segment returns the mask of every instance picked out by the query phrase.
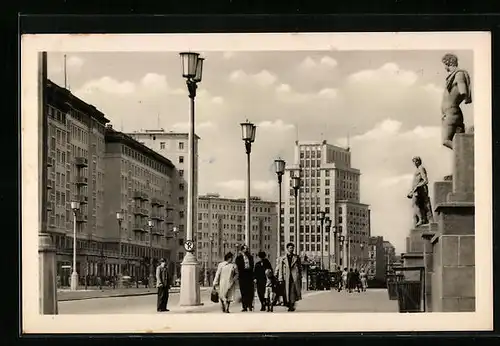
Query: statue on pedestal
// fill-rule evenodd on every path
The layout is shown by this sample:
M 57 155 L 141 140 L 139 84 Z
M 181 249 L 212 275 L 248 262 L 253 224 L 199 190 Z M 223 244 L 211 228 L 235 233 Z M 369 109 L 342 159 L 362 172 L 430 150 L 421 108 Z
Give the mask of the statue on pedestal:
M 458 59 L 456 55 L 447 53 L 441 60 L 448 74 L 446 79 L 441 108 L 442 116 L 443 146 L 453 149 L 453 139 L 456 133 L 465 133 L 465 126 L 462 111 L 460 105 L 464 100 L 466 105 L 472 103 L 471 79 L 469 73 L 465 70 L 458 68 Z
M 421 157 L 416 156 L 412 160 L 416 167 L 412 187 L 406 198 L 412 199 L 412 201 L 414 212 L 414 217 L 415 227 L 427 224 L 433 219 L 432 212 L 428 189 L 428 179 L 426 170 L 422 163 Z

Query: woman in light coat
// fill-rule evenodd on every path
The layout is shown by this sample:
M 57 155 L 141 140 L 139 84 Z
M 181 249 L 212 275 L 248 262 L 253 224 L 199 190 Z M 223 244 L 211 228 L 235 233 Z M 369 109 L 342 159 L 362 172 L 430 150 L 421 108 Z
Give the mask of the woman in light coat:
M 233 261 L 235 256 L 230 252 L 224 256 L 224 261 L 219 264 L 217 269 L 213 283 L 213 288 L 217 290 L 221 304 L 222 312 L 229 313 L 229 307 L 231 302 L 234 301 L 235 292 L 237 287 L 236 283 L 238 279 L 238 270 L 236 265 Z

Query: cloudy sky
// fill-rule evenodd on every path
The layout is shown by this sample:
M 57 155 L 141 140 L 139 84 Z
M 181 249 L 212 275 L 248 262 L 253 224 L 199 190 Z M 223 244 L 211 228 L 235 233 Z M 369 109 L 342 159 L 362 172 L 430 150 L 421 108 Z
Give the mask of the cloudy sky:
M 197 134 L 201 136 L 199 188 L 200 193 L 217 192 L 225 196 L 244 197 L 245 155 L 239 123 L 247 119 L 258 125 L 256 140 L 252 152 L 252 194 L 277 201 L 277 184 L 272 162 L 279 156 L 292 162 L 294 140 L 326 140 L 332 144 L 346 145 L 346 138 L 349 133 L 353 167 L 361 170 L 361 201 L 372 206 L 372 235 L 381 235 L 395 245 L 398 253 L 404 251 L 405 238 L 411 226 L 411 204 L 405 197 L 410 186 L 413 169 L 411 157 L 421 155 L 432 182 L 451 172 L 451 152 L 440 145 L 440 101 L 446 73 L 439 61 L 446 51 L 426 51 L 246 52 L 207 52 L 202 83 L 199 87 L 196 108 Z M 163 128 L 167 131 L 186 131 L 189 108 L 186 86 L 182 77 L 178 53 L 69 53 L 67 57 L 67 82 L 72 92 L 104 112 L 116 129 L 130 132 L 135 130 Z M 63 53 L 48 54 L 49 79 L 64 86 Z M 472 73 L 472 51 L 454 51 L 459 57 L 459 65 Z M 463 106 L 466 126 L 473 125 L 473 105 Z

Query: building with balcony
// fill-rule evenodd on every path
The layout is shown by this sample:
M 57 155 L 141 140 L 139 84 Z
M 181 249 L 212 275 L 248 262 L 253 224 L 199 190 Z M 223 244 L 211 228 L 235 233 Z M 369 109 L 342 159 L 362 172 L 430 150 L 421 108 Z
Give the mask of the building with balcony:
M 170 160 L 125 134 L 114 130 L 109 124 L 105 133 L 105 155 L 104 159 L 106 170 L 106 185 L 104 211 L 105 217 L 106 243 L 118 252 L 119 240 L 121 236 L 122 250 L 122 262 L 125 274 L 142 278 L 148 275 L 147 259 L 151 256 L 156 260 L 162 257 L 171 259 L 172 272 L 176 266 L 176 259 L 171 250 L 177 246 L 174 236 L 174 221 L 173 216 L 175 208 L 176 169 Z M 118 211 L 122 212 L 124 217 L 120 229 L 116 215 Z M 118 258 L 112 259 L 117 263 Z M 153 225 L 148 225 L 151 220 Z
M 97 275 L 99 255 L 103 250 L 102 245 L 104 229 L 102 208 L 104 201 L 104 136 L 105 126 L 109 121 L 99 110 L 75 96 L 68 90 L 48 80 L 46 86 L 47 101 L 45 110 L 48 121 L 48 156 L 47 161 L 48 179 L 47 184 L 48 194 L 47 209 L 48 231 L 52 236 L 57 252 L 57 273 L 62 285 L 69 285 L 69 277 L 71 273 L 73 241 L 73 214 L 70 201 L 80 201 L 80 207 L 77 217 L 77 270 L 81 278 L 85 275 Z M 111 273 L 111 267 L 103 267 L 104 272 Z
M 387 271 L 389 271 L 392 266 L 396 261 L 396 257 L 395 248 L 389 241 L 383 241 L 383 245 L 385 260 L 384 259 L 386 270 Z
M 239 247 L 245 243 L 245 199 L 222 198 L 218 193 L 198 196 L 197 239 L 197 254 L 198 260 L 205 268 L 209 267 L 211 262 L 212 270 L 216 268 L 217 264 L 222 261 L 225 253 L 229 252 L 238 253 Z M 252 197 L 250 201 L 251 215 L 250 250 L 257 261 L 257 252 L 264 251 L 273 265 L 276 263 L 277 235 L 277 202 L 262 200 L 258 197 Z
M 284 231 L 281 240 L 281 252 L 287 242 L 294 242 L 295 212 L 295 199 L 292 178 L 295 174 L 299 174 L 301 181 L 299 192 L 299 236 L 297 253 L 319 264 L 322 260 L 325 267 L 329 267 L 354 265 L 359 266 L 366 258 L 366 250 L 370 233 L 370 215 L 369 206 L 360 202 L 360 170 L 351 167 L 351 152 L 349 148 L 343 148 L 329 144 L 325 141 L 296 141 L 294 158 L 293 162 L 287 165 L 283 181 L 284 187 Z M 321 223 L 319 219 L 319 211 L 324 211 L 326 216 L 333 222 L 330 232 L 324 232 L 323 249 L 321 249 Z M 343 235 L 345 239 L 342 250 L 340 245 L 339 235 Z
M 179 231 L 178 236 L 177 248 L 171 250 L 177 253 L 175 255 L 179 262 L 183 260 L 184 256 L 184 252 L 183 243 L 187 225 L 187 213 L 188 171 L 189 148 L 188 147 L 188 134 L 184 133 L 168 132 L 163 129 L 155 130 L 144 130 L 127 133 L 131 137 L 170 160 L 175 166 L 175 173 L 172 194 L 172 221 Z M 198 196 L 198 142 L 200 138 L 195 134 L 195 145 L 194 150 L 195 154 L 194 171 L 194 196 Z M 193 216 L 193 234 L 196 242 L 196 220 Z M 197 203 L 194 201 L 195 216 L 196 214 Z
M 386 278 L 386 267 L 384 245 L 384 240 L 382 236 L 374 236 L 369 238 L 368 247 L 368 256 L 367 275 L 370 280 L 376 280 L 380 282 L 385 282 Z

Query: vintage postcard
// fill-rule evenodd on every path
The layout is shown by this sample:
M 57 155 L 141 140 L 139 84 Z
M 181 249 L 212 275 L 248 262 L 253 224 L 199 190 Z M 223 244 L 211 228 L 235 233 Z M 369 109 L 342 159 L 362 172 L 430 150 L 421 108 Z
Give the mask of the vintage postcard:
M 22 314 L 23 333 L 89 333 L 427 331 L 490 330 L 492 326 L 492 271 L 491 44 L 488 32 L 419 33 L 198 34 L 194 35 L 31 35 L 22 36 Z

